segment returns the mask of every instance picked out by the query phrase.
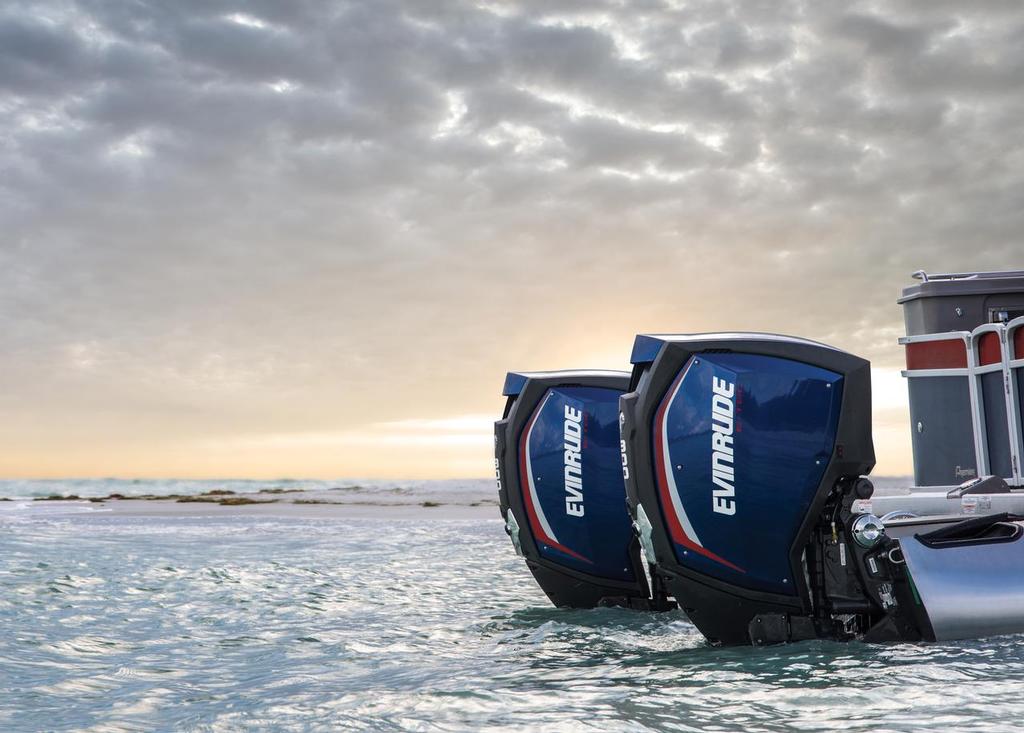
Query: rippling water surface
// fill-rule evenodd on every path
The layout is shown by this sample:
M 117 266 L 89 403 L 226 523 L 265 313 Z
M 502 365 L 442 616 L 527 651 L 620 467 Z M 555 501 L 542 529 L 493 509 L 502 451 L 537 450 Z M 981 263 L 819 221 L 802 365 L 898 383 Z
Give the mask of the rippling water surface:
M 695 731 L 867 730 L 1013 731 L 1024 718 L 1024 644 L 1016 637 L 948 645 L 876 646 L 817 642 L 758 649 L 710 649 L 681 614 L 640 614 L 621 610 L 561 611 L 550 608 L 495 520 L 277 519 L 231 514 L 207 517 L 126 517 L 100 511 L 73 515 L 49 511 L 0 514 L 0 731 L 467 730 L 662 730 Z

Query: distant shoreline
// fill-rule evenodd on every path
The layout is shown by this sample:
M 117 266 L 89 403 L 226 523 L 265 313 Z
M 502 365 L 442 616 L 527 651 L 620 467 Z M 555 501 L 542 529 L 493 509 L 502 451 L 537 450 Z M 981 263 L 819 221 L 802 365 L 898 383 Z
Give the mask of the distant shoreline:
M 328 518 L 406 518 L 467 519 L 498 518 L 498 504 L 495 498 L 481 498 L 470 501 L 449 501 L 411 497 L 409 501 L 378 501 L 364 495 L 359 498 L 326 498 L 323 491 L 308 492 L 301 489 L 267 488 L 256 492 L 239 493 L 230 490 L 216 489 L 200 493 L 161 495 L 148 494 L 133 496 L 115 493 L 100 497 L 79 496 L 74 494 L 58 494 L 42 497 L 0 498 L 0 514 L 40 515 L 44 506 L 46 516 L 96 516 L 102 514 L 137 517 L 211 517 L 245 515 L 250 516 Z

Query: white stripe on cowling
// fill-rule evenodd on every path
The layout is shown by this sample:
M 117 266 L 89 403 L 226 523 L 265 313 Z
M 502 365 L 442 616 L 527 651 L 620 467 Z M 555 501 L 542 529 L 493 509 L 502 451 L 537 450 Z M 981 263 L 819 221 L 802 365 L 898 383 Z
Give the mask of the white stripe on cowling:
M 668 418 L 671 407 L 678 393 L 693 362 L 692 359 L 679 379 L 674 390 L 668 399 L 661 425 L 663 458 L 670 496 L 674 510 L 684 531 L 692 542 L 698 546 L 703 547 L 682 505 L 673 472 L 668 439 Z
M 541 506 L 534 481 L 530 449 L 530 442 L 534 427 L 543 409 L 552 394 L 550 390 L 537 409 L 525 439 L 526 464 L 527 472 L 527 482 L 530 498 L 542 527 L 550 540 L 556 543 L 560 542 L 551 528 Z

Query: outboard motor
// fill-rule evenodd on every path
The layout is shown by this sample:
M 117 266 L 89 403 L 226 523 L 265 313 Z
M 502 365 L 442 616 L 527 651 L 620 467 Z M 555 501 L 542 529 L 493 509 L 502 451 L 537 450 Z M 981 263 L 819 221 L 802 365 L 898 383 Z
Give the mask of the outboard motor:
M 619 399 L 626 495 L 647 557 L 655 561 L 654 573 L 713 644 L 764 644 L 812 638 L 873 641 L 946 640 L 1024 632 L 1024 518 L 1006 513 L 963 520 L 957 517 L 910 518 L 886 521 L 854 510 L 854 505 L 870 499 L 874 488 L 864 476 L 875 463 L 870 428 L 870 374 L 868 361 L 817 342 L 777 335 L 734 333 L 636 337 L 630 393 Z
M 619 451 L 618 400 L 629 384 L 628 372 L 602 371 L 508 373 L 503 392 L 508 398 L 503 418 L 495 423 L 495 459 L 502 516 L 516 551 L 524 557 L 537 582 L 556 606 L 579 608 L 612 605 L 640 608 L 668 608 L 664 598 L 653 602 L 626 506 Z
M 656 572 L 699 630 L 714 643 L 734 644 L 839 635 L 830 617 L 816 600 L 814 543 L 823 526 L 830 531 L 838 507 L 853 501 L 854 492 L 870 494 L 868 481 L 857 478 L 873 468 L 869 363 L 843 351 L 803 339 L 768 334 L 731 333 L 637 337 L 633 348 L 631 390 L 620 401 L 623 459 L 628 501 L 647 556 L 656 562 Z

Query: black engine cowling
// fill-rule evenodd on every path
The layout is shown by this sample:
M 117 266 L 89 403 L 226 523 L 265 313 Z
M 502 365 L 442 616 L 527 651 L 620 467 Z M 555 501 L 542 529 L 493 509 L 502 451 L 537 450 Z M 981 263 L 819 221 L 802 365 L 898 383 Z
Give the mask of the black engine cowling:
M 750 643 L 765 623 L 783 626 L 786 639 L 819 636 L 806 554 L 825 507 L 841 486 L 873 468 L 869 362 L 842 351 L 803 339 L 764 334 L 732 333 L 637 337 L 632 356 L 634 367 L 629 393 L 620 400 L 623 457 L 630 509 L 656 572 L 699 630 L 713 642 L 732 644 Z

